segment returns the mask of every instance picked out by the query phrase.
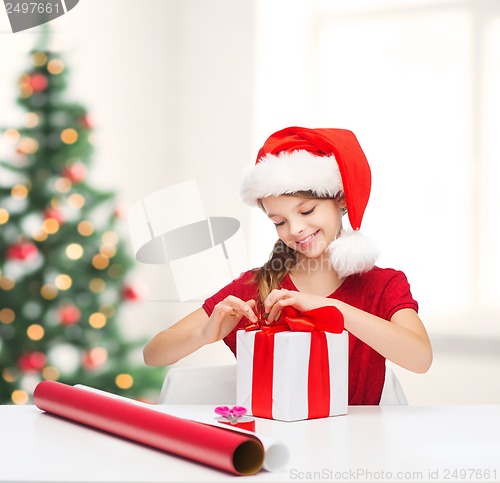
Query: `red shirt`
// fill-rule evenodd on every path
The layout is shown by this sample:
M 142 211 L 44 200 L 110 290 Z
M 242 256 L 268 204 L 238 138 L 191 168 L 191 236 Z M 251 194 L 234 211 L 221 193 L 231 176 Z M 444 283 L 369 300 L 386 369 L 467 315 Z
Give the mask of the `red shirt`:
M 385 268 L 375 267 L 366 273 L 352 275 L 346 278 L 342 284 L 329 298 L 336 299 L 389 321 L 397 311 L 406 308 L 410 308 L 418 311 L 418 303 L 413 299 L 407 279 L 403 272 Z M 369 346 L 349 333 L 349 395 L 348 400 L 350 405 L 375 405 L 379 404 L 385 377 L 385 358 Z M 216 304 L 223 300 L 229 295 L 233 295 L 245 301 L 252 299 L 258 300 L 258 292 L 257 285 L 253 279 L 253 270 L 243 273 L 235 280 L 211 297 L 206 300 L 203 307 L 206 312 L 210 316 Z M 236 356 L 236 331 L 242 329 L 247 324 L 247 319 L 243 317 L 238 326 L 223 340 Z M 285 289 L 298 291 L 288 274 L 281 282 L 280 287 Z

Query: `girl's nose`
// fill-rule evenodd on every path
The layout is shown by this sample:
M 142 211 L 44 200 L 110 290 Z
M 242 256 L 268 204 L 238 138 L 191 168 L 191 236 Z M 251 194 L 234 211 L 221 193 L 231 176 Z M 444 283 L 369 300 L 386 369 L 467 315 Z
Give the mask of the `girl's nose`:
M 304 224 L 299 220 L 295 220 L 297 221 L 291 221 L 289 222 L 290 234 L 296 236 L 303 232 L 304 228 Z

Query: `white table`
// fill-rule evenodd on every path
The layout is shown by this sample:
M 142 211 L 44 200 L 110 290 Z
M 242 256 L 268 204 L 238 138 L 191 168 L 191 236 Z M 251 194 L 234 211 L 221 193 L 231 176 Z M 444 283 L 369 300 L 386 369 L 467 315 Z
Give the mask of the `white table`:
M 238 477 L 71 422 L 44 413 L 33 406 L 0 406 L 0 481 L 28 482 L 119 482 L 248 481 L 394 481 L 480 481 L 485 482 L 500 481 L 500 405 L 478 406 L 381 406 L 349 407 L 349 415 L 325 419 L 289 423 L 257 419 L 257 432 L 286 442 L 291 452 L 291 460 L 287 470 L 277 473 L 262 472 L 251 477 Z M 201 406 L 168 406 L 169 413 L 181 416 L 210 414 L 213 408 Z

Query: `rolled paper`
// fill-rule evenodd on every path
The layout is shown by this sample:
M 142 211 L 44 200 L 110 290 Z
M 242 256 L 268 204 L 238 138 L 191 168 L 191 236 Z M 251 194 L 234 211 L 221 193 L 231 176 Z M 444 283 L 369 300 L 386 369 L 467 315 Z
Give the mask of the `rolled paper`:
M 238 475 L 251 475 L 257 473 L 262 467 L 264 459 L 264 449 L 262 443 L 253 435 L 224 429 L 177 417 L 126 401 L 121 398 L 109 397 L 103 394 L 64 384 L 54 381 L 44 380 L 37 385 L 34 392 L 34 403 L 40 409 L 49 413 L 158 449 Z
M 167 414 L 171 414 L 173 410 L 178 416 L 201 423 L 214 426 L 220 428 L 223 423 L 216 418 L 208 416 L 202 416 L 194 414 L 192 410 L 187 406 L 181 405 L 167 406 L 160 404 L 153 405 L 121 396 L 88 386 L 78 384 L 75 386 L 84 390 L 98 394 L 102 394 L 109 398 L 127 401 L 131 404 L 149 408 Z M 287 446 L 281 441 L 257 433 L 253 434 L 261 443 L 264 449 L 264 456 L 263 469 L 270 472 L 283 471 L 286 467 L 290 459 L 290 454 Z M 251 435 L 256 430 L 250 430 L 229 424 L 223 427 L 233 431 Z

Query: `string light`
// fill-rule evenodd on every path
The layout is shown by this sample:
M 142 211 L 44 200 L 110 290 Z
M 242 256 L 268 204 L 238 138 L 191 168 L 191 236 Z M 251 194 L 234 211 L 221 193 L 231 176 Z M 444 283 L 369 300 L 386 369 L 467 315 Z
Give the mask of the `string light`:
M 90 221 L 84 220 L 79 223 L 77 229 L 79 234 L 86 237 L 92 235 L 94 231 L 94 227 L 92 223 Z
M 54 283 L 56 287 L 60 290 L 64 291 L 69 289 L 72 285 L 72 280 L 70 276 L 66 274 L 59 274 L 55 279 Z
M 7 368 L 2 371 L 2 376 L 5 381 L 9 383 L 12 383 L 16 381 L 17 379 L 16 375 L 9 369 Z
M 114 306 L 110 305 L 104 305 L 99 308 L 100 312 L 104 314 L 107 318 L 109 318 L 115 315 L 115 311 L 116 313 Z
M 4 208 L 0 208 L 0 225 L 5 224 L 8 222 L 9 218 L 9 212 L 5 209 Z
M 109 259 L 101 254 L 98 254 L 93 257 L 92 262 L 93 266 L 97 269 L 99 270 L 103 270 L 107 268 L 109 264 Z
M 20 96 L 22 98 L 28 98 L 34 93 L 33 88 L 31 84 L 31 77 L 26 74 L 21 76 L 19 80 Z
M 74 144 L 78 139 L 78 134 L 76 130 L 71 128 L 67 128 L 62 131 L 60 136 L 63 143 L 70 145 L 70 144 Z
M 54 218 L 48 218 L 43 221 L 43 227 L 44 231 L 48 234 L 56 234 L 60 227 L 59 221 Z
M 33 324 L 28 327 L 27 332 L 28 337 L 32 340 L 36 341 L 40 340 L 44 337 L 45 333 L 44 329 L 41 325 L 37 324 Z
M 32 235 L 32 236 L 35 241 L 41 242 L 45 241 L 48 237 L 48 235 L 45 231 L 41 230 L 36 232 Z
M 62 203 L 60 199 L 56 197 L 53 197 L 50 202 L 50 206 L 56 210 L 59 210 L 62 205 Z M 57 219 L 57 217 L 54 218 Z
M 68 204 L 72 207 L 76 209 L 81 209 L 85 204 L 85 199 L 81 194 L 75 193 L 68 198 Z
M 50 74 L 54 75 L 58 75 L 62 73 L 64 69 L 64 63 L 59 59 L 52 59 L 48 64 L 47 69 Z
M 16 390 L 12 392 L 11 399 L 15 405 L 20 405 L 28 403 L 29 397 L 26 391 L 20 390 Z
M 115 379 L 115 384 L 121 389 L 128 389 L 132 387 L 134 383 L 133 377 L 129 374 L 123 373 L 122 374 L 118 374 Z
M 0 288 L 5 291 L 9 291 L 13 289 L 14 288 L 16 283 L 14 279 L 12 277 L 8 276 L 0 276 Z
M 83 255 L 84 251 L 82 246 L 81 245 L 76 243 L 71 243 L 73 244 L 68 245 L 66 249 L 66 253 L 67 257 L 73 260 L 77 260 L 80 259 Z
M 5 309 L 0 310 L 0 322 L 4 324 L 11 324 L 15 319 L 15 313 L 12 309 L 8 308 L 3 308 Z
M 58 294 L 58 290 L 55 286 L 48 284 L 44 284 L 46 285 L 43 285 L 40 291 L 41 296 L 45 299 L 48 300 L 52 300 L 56 298 Z
M 4 136 L 8 142 L 14 144 L 18 142 L 20 137 L 20 134 L 18 130 L 11 128 L 9 129 L 8 129 L 4 132 Z
M 89 324 L 92 328 L 96 329 L 100 329 L 104 327 L 106 325 L 107 321 L 107 320 L 103 313 L 98 312 L 94 312 L 89 318 Z
M 32 112 L 30 112 L 26 114 L 24 123 L 27 128 L 33 128 L 37 126 L 39 122 L 39 117 L 36 113 Z
M 32 61 L 35 66 L 40 67 L 46 64 L 46 63 L 48 59 L 46 54 L 42 52 L 34 52 L 32 56 Z
M 107 231 L 105 232 L 104 232 L 101 238 L 101 239 L 104 244 L 105 245 L 110 246 L 114 246 L 118 243 L 119 239 L 118 235 L 116 232 L 112 231 Z
M 66 193 L 70 191 L 72 187 L 72 183 L 71 182 L 68 178 L 64 177 L 60 177 L 55 181 L 54 186 L 57 192 L 62 193 Z
M 124 268 L 122 265 L 118 264 L 115 263 L 110 266 L 108 270 L 108 274 L 113 278 L 117 279 L 121 277 L 122 276 L 124 272 Z
M 111 258 L 116 255 L 116 248 L 117 247 L 104 245 L 100 247 L 100 253 L 104 256 L 108 258 Z
M 89 287 L 90 291 L 97 294 L 97 293 L 101 293 L 105 290 L 106 286 L 106 284 L 104 280 L 100 278 L 93 278 L 89 283 Z
M 39 144 L 37 140 L 33 138 L 28 137 L 25 137 L 21 138 L 18 144 L 18 150 L 24 154 L 33 154 L 37 152 L 39 148 Z
M 28 194 L 28 189 L 25 185 L 21 184 L 20 184 L 13 186 L 11 190 L 11 196 L 14 198 L 21 200 L 26 198 Z
M 42 377 L 47 380 L 56 380 L 60 377 L 60 373 L 58 369 L 52 366 L 48 366 L 43 369 L 42 373 Z

